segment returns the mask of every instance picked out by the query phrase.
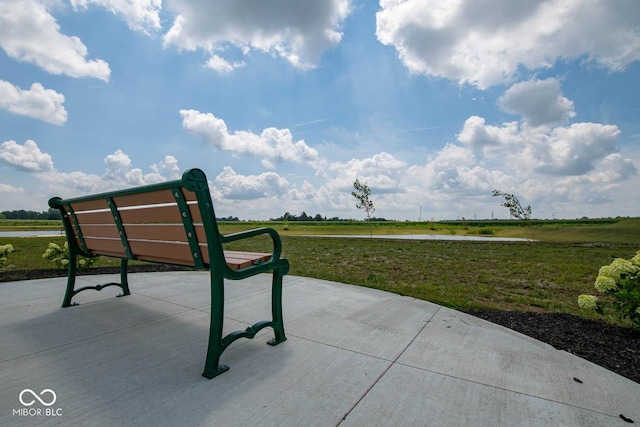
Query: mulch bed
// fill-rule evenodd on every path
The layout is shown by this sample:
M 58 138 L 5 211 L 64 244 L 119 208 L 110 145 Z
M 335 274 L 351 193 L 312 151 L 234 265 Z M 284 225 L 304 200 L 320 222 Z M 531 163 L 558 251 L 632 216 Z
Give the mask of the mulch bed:
M 0 282 L 5 282 L 60 277 L 67 277 L 67 269 L 34 269 L 32 270 L 20 270 L 0 272 Z M 142 264 L 140 265 L 128 265 L 128 273 L 147 272 L 180 271 L 186 271 L 187 268 L 172 266 L 163 264 L 153 265 Z M 87 275 L 110 274 L 119 274 L 121 268 L 117 267 L 93 267 L 87 270 L 82 270 L 78 272 L 78 276 Z
M 472 315 L 511 329 L 587 360 L 640 384 L 640 331 L 616 326 L 563 313 L 546 313 L 480 310 L 468 312 Z M 43 270 L 24 270 L 0 272 L 0 282 L 27 280 L 56 277 L 64 277 L 68 274 L 66 270 L 41 269 Z M 185 271 L 183 268 L 159 264 L 157 265 L 129 265 L 129 272 Z M 80 274 L 119 274 L 119 267 L 102 267 L 80 272 Z

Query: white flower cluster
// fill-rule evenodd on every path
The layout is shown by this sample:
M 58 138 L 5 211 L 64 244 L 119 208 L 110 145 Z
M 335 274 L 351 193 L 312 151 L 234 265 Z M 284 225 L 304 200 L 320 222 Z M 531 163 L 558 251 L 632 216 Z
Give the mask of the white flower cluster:
M 635 256 L 629 260 L 618 258 L 614 260 L 611 264 L 601 267 L 597 278 L 594 285 L 599 292 L 613 296 L 614 298 L 619 297 L 619 301 L 615 306 L 622 311 L 626 311 L 626 315 L 639 326 L 640 314 L 640 302 L 632 298 L 628 299 L 630 295 L 638 295 L 637 289 L 640 289 L 640 251 L 637 251 Z M 595 310 L 602 314 L 601 310 L 602 306 L 597 297 L 592 295 L 581 295 L 577 298 L 579 307 L 589 310 Z
M 43 260 L 50 261 L 54 263 L 59 268 L 68 268 L 69 262 L 69 249 L 68 244 L 66 241 L 62 247 L 56 243 L 50 242 L 42 256 Z M 81 270 L 88 268 L 95 262 L 96 258 L 85 258 L 79 257 L 77 261 L 77 268 Z
M 52 261 L 59 268 L 64 268 L 68 266 L 69 260 L 68 262 L 69 253 L 68 248 L 68 244 L 65 242 L 64 246 L 61 248 L 58 244 L 51 242 L 42 256 L 43 260 Z
M 600 292 L 605 293 L 617 290 L 620 280 L 623 275 L 628 275 L 640 273 L 640 251 L 637 251 L 636 255 L 630 260 L 626 260 L 621 258 L 617 258 L 609 265 L 601 267 L 599 271 L 599 274 L 595 282 L 595 288 Z
M 597 307 L 597 301 L 598 301 L 597 297 L 590 295 L 580 295 L 578 298 L 578 304 L 580 308 L 591 310 L 595 310 Z
M 14 248 L 11 244 L 6 244 L 4 245 L 0 245 L 0 266 L 4 265 L 6 263 L 8 255 L 13 252 Z
M 632 261 L 640 256 L 638 254 L 631 260 L 627 260 L 620 258 L 616 258 L 610 265 L 601 267 L 599 271 L 599 276 L 601 276 L 613 279 L 614 281 L 618 281 L 622 274 L 630 274 L 635 272 L 639 270 L 640 266 Z

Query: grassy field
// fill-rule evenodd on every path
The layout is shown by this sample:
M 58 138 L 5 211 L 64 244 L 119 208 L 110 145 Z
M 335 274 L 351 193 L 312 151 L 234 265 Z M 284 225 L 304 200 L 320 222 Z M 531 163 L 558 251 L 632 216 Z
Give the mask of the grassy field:
M 430 301 L 461 310 L 487 309 L 560 312 L 595 318 L 592 314 L 582 312 L 577 306 L 577 296 L 583 293 L 594 293 L 593 283 L 600 267 L 617 257 L 630 258 L 640 247 L 640 218 L 591 223 L 550 221 L 526 227 L 508 221 L 480 224 L 455 222 L 447 223 L 376 223 L 371 226 L 374 234 L 418 234 L 479 235 L 532 238 L 537 240 L 519 242 L 376 239 L 327 237 L 327 235 L 369 235 L 369 226 L 363 223 L 290 223 L 287 230 L 279 223 L 224 223 L 221 232 L 229 233 L 264 225 L 276 228 L 282 237 L 285 257 L 291 261 L 291 275 L 312 277 L 381 289 Z M 0 238 L 0 244 L 11 243 L 15 249 L 4 269 L 30 269 L 53 268 L 40 258 L 49 242 L 63 243 L 65 238 Z M 227 249 L 260 251 L 269 249 L 269 241 L 260 239 L 235 243 Z M 95 266 L 118 265 L 118 260 L 101 258 Z M 609 323 L 619 323 L 616 317 L 605 318 Z

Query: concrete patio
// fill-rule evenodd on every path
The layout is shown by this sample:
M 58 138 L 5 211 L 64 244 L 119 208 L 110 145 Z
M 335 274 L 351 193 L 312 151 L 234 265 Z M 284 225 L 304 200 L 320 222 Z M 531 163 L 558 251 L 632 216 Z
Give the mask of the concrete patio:
M 497 325 L 434 304 L 371 289 L 300 277 L 285 276 L 283 303 L 287 341 L 273 348 L 265 343 L 273 336 L 270 328 L 262 331 L 252 340 L 238 340 L 221 357 L 231 370 L 210 381 L 202 377 L 208 335 L 209 317 L 208 272 L 135 273 L 130 276 L 131 296 L 116 299 L 117 288 L 84 292 L 75 297 L 80 306 L 61 309 L 66 278 L 0 283 L 0 425 L 167 426 L 406 426 L 628 426 L 622 416 L 640 423 L 640 385 L 577 357 Z M 270 319 L 270 276 L 262 275 L 242 281 L 227 283 L 225 331 L 242 329 L 258 320 Z M 82 276 L 78 285 L 103 284 L 116 276 Z

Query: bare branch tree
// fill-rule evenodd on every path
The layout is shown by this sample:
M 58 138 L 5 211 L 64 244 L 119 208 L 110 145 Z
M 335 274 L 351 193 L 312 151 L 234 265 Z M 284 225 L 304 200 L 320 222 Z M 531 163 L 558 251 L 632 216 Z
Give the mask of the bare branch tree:
M 365 211 L 370 230 L 370 234 L 372 238 L 372 230 L 370 221 L 371 215 L 375 210 L 373 203 L 370 199 L 371 191 L 366 183 L 361 183 L 357 177 L 353 185 L 355 190 L 351 194 L 357 201 L 356 207 Z
M 529 204 L 525 209 L 521 206 L 520 202 L 516 196 L 499 190 L 493 190 L 492 196 L 502 196 L 504 200 L 501 204 L 501 206 L 508 208 L 512 217 L 528 222 L 530 221 L 531 215 L 532 210 Z

